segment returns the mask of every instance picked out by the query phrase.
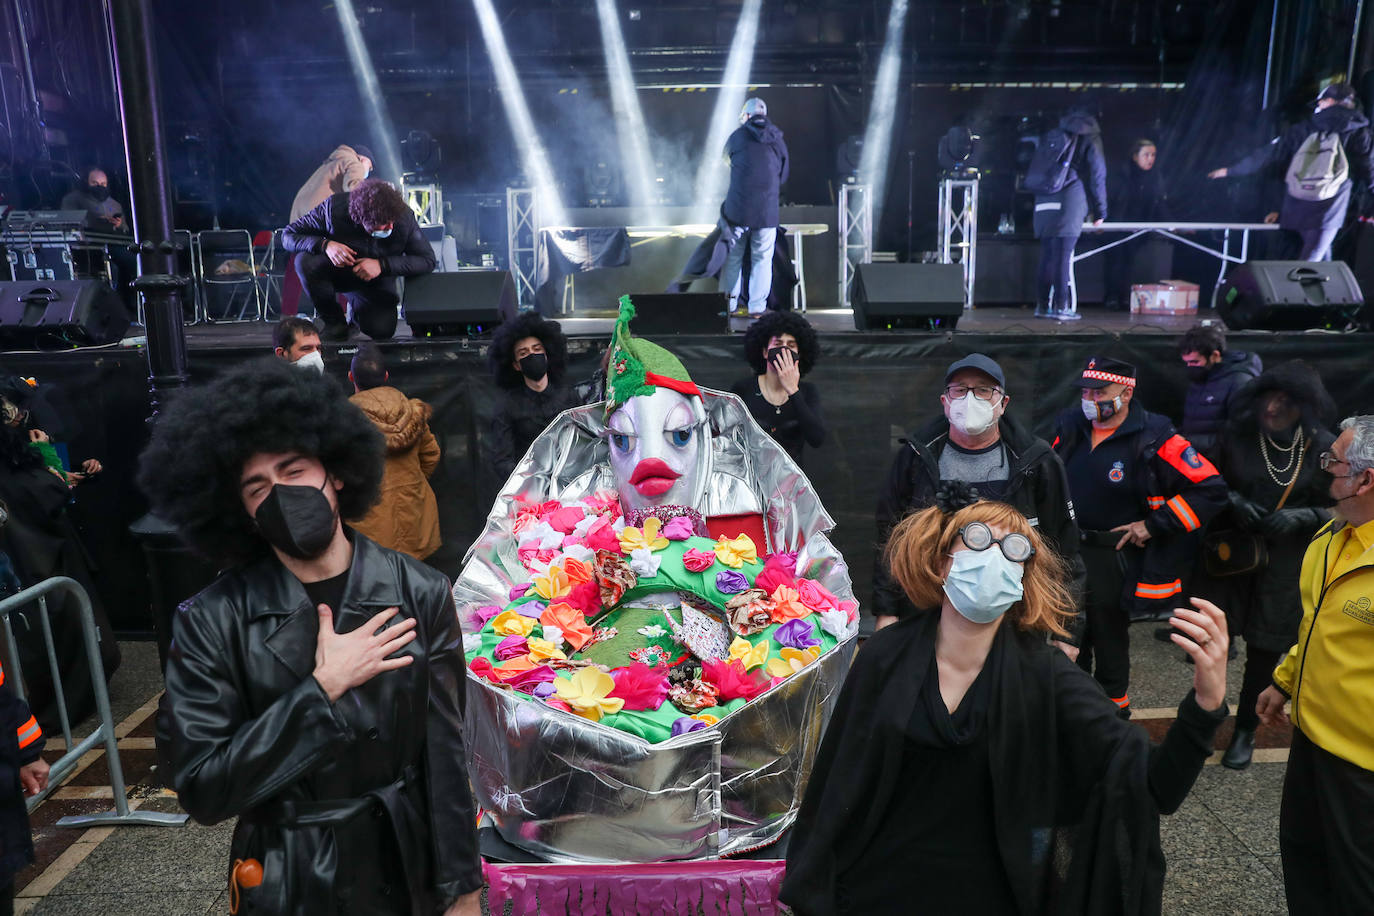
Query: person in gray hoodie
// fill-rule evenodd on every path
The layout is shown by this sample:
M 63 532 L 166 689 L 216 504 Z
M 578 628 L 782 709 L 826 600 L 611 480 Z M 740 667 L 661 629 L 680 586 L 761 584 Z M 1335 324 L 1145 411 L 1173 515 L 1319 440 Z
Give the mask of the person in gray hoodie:
M 1072 254 L 1084 225 L 1091 215 L 1094 226 L 1107 218 L 1106 165 L 1098 122 L 1092 113 L 1075 107 L 1059 120 L 1058 128 L 1074 140 L 1067 176 L 1060 190 L 1050 193 L 1036 193 L 1033 229 L 1041 244 L 1035 316 L 1077 321 L 1076 297 L 1073 292 Z

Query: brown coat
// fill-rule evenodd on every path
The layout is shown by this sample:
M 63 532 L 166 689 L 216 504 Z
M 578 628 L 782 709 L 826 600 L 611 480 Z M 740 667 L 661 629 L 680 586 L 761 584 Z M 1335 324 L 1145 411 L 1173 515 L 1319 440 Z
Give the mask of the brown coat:
M 349 191 L 367 176 L 366 168 L 354 149 L 346 145 L 339 145 L 315 171 L 297 193 L 291 208 L 289 222 L 294 222 L 314 209 L 334 194 Z
M 380 500 L 363 519 L 351 524 L 353 528 L 383 546 L 423 559 L 433 553 L 441 544 L 436 497 L 427 480 L 438 465 L 440 454 L 439 446 L 427 423 L 433 409 L 419 399 L 409 399 L 400 391 L 387 385 L 355 393 L 351 399 L 385 435 L 387 450 Z

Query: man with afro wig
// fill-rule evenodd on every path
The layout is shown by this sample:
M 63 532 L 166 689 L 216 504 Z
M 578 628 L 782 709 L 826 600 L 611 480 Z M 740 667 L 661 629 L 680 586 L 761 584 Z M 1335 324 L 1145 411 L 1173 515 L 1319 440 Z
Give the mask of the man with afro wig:
M 231 848 L 230 898 L 244 913 L 332 913 L 336 902 L 358 913 L 477 915 L 482 875 L 476 844 L 474 804 L 463 762 L 464 659 L 461 634 L 446 577 L 410 557 L 381 547 L 345 526 L 365 514 L 377 498 L 384 458 L 383 436 L 331 380 L 270 358 L 241 367 L 176 398 L 162 415 L 140 463 L 139 482 L 156 513 L 174 525 L 190 545 L 225 568 L 215 582 L 182 604 L 176 615 L 156 733 L 161 766 L 187 812 L 202 824 L 238 817 Z
M 558 323 L 542 318 L 537 312 L 523 312 L 515 320 L 502 324 L 497 330 L 488 351 L 488 364 L 494 381 L 500 390 L 484 442 L 486 458 L 498 481 L 503 484 L 533 441 L 562 411 L 581 404 L 577 394 L 565 382 L 567 363 L 566 340 Z

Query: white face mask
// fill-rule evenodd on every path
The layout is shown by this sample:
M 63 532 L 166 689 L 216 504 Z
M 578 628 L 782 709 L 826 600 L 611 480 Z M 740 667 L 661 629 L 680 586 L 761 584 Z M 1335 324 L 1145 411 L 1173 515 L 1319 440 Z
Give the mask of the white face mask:
M 1096 401 L 1088 399 L 1081 399 L 1081 405 L 1084 416 L 1091 422 L 1105 421 L 1116 415 L 1121 409 L 1123 405 L 1123 398 L 1119 395 L 1108 401 Z
M 317 350 L 303 356 L 299 359 L 295 361 L 292 365 L 299 369 L 310 369 L 322 374 L 324 373 L 324 364 L 322 354 Z
M 963 398 L 950 401 L 948 407 L 948 418 L 951 424 L 965 434 L 976 437 L 988 431 L 997 422 L 996 407 L 992 402 L 977 398 L 970 390 Z

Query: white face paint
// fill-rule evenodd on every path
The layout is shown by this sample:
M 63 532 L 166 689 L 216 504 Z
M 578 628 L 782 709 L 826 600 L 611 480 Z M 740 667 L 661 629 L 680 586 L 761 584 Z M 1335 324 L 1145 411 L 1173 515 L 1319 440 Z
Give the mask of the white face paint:
M 611 465 L 623 506 L 636 509 L 659 505 L 701 506 L 709 473 L 710 443 L 705 411 L 700 400 L 660 386 L 652 396 L 635 396 L 612 414 L 607 423 Z

